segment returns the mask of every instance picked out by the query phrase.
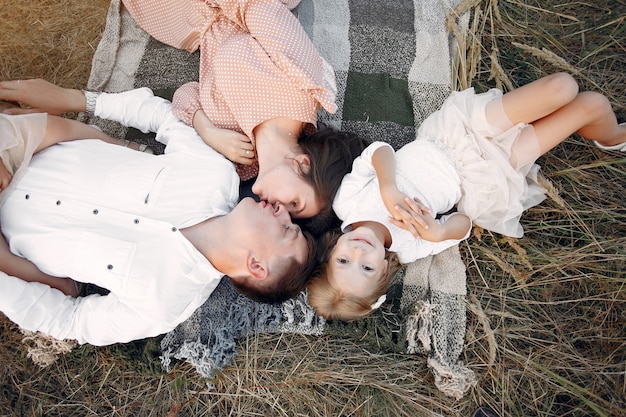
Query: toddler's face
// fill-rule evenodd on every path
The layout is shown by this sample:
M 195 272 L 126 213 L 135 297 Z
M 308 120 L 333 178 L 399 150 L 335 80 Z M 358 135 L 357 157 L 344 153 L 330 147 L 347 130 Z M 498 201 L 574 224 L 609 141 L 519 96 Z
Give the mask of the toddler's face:
M 338 290 L 344 291 L 359 297 L 367 297 L 374 291 L 387 267 L 387 262 L 385 258 L 385 247 L 371 230 L 362 226 L 342 235 L 331 253 L 328 263 L 328 270 L 329 277 Z

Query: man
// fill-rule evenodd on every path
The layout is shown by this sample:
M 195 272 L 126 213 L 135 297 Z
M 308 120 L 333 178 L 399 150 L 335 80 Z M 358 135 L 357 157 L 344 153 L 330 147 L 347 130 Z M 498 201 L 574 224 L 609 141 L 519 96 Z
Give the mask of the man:
M 94 140 L 66 142 L 48 148 L 36 155 L 0 210 L 1 227 L 13 253 L 30 261 L 46 274 L 55 277 L 68 277 L 108 289 L 110 294 L 74 298 L 38 282 L 30 282 L 2 273 L 0 277 L 0 311 L 26 330 L 39 331 L 60 339 L 76 339 L 80 343 L 103 345 L 153 336 L 169 331 L 184 320 L 209 297 L 223 275 L 228 275 L 235 285 L 248 295 L 263 301 L 278 301 L 298 293 L 313 267 L 314 249 L 310 241 L 292 221 L 284 207 L 244 198 L 237 206 L 239 180 L 233 164 L 204 143 L 192 128 L 172 116 L 170 103 L 153 95 L 147 88 L 124 93 L 98 95 L 94 114 L 146 131 L 156 131 L 158 140 L 167 145 L 163 155 L 151 155 Z M 48 84 L 38 91 L 43 95 L 38 104 L 57 94 L 56 106 L 76 110 L 66 97 L 77 97 L 78 90 L 62 90 Z

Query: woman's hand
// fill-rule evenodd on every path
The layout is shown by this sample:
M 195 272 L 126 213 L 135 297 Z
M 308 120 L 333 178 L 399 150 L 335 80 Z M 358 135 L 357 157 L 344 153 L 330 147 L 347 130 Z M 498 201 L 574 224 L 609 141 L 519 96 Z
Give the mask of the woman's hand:
M 42 79 L 31 79 L 27 80 L 7 81 L 0 81 L 0 100 L 20 103 L 26 107 L 3 110 L 5 114 L 11 114 L 46 113 L 53 115 L 59 115 L 63 113 L 73 111 L 77 112 L 84 111 L 86 103 L 84 95 L 82 91 L 78 90 L 62 88 Z
M 206 144 L 210 146 L 217 151 L 233 162 L 245 165 L 252 165 L 256 160 L 255 149 L 249 138 L 245 135 L 235 131 L 216 127 L 209 119 L 202 109 L 198 109 L 193 116 L 193 126 Z
M 232 130 L 216 128 L 209 133 L 211 135 L 210 142 L 203 138 L 209 145 L 233 162 L 245 165 L 252 165 L 256 160 L 255 153 L 255 149 L 249 138 L 245 135 Z

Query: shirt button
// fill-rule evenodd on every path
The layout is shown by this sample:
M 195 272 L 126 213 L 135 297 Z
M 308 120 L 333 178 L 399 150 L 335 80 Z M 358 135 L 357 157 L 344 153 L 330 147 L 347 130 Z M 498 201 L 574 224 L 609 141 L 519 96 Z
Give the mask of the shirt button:
M 177 228 L 176 227 L 172 227 L 171 230 L 172 232 L 176 232 L 177 230 Z
M 140 220 L 139 222 L 139 219 L 134 219 L 134 224 L 139 224 Z
M 94 209 L 92 213 L 95 215 L 97 215 L 99 213 L 98 209 Z
M 108 264 L 107 267 L 108 270 L 112 270 L 113 269 L 113 265 L 112 264 Z
M 27 200 L 30 198 L 29 194 L 26 194 L 25 197 L 26 201 Z
M 57 206 L 61 205 L 61 201 L 59 200 L 57 200 L 56 203 Z

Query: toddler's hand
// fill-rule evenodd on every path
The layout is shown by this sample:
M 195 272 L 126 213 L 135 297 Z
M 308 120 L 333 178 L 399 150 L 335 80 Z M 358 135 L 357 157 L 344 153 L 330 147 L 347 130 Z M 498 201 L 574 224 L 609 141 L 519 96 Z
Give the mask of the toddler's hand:
M 414 221 L 421 225 L 422 228 L 427 228 L 428 226 L 421 216 L 423 211 L 430 212 L 416 197 L 412 200 L 394 186 L 390 186 L 381 188 L 381 196 L 386 207 L 392 218 L 399 221 L 403 221 L 407 218 L 407 213 L 413 213 Z M 417 233 L 408 226 L 406 227 L 402 227 L 408 230 L 413 234 Z
M 434 232 L 430 230 L 438 225 L 431 213 L 430 209 L 425 206 L 416 198 L 411 199 L 405 196 L 401 204 L 397 204 L 394 208 L 394 215 L 389 219 L 391 223 L 408 231 L 416 238 L 422 237 L 428 240 L 426 236 Z

